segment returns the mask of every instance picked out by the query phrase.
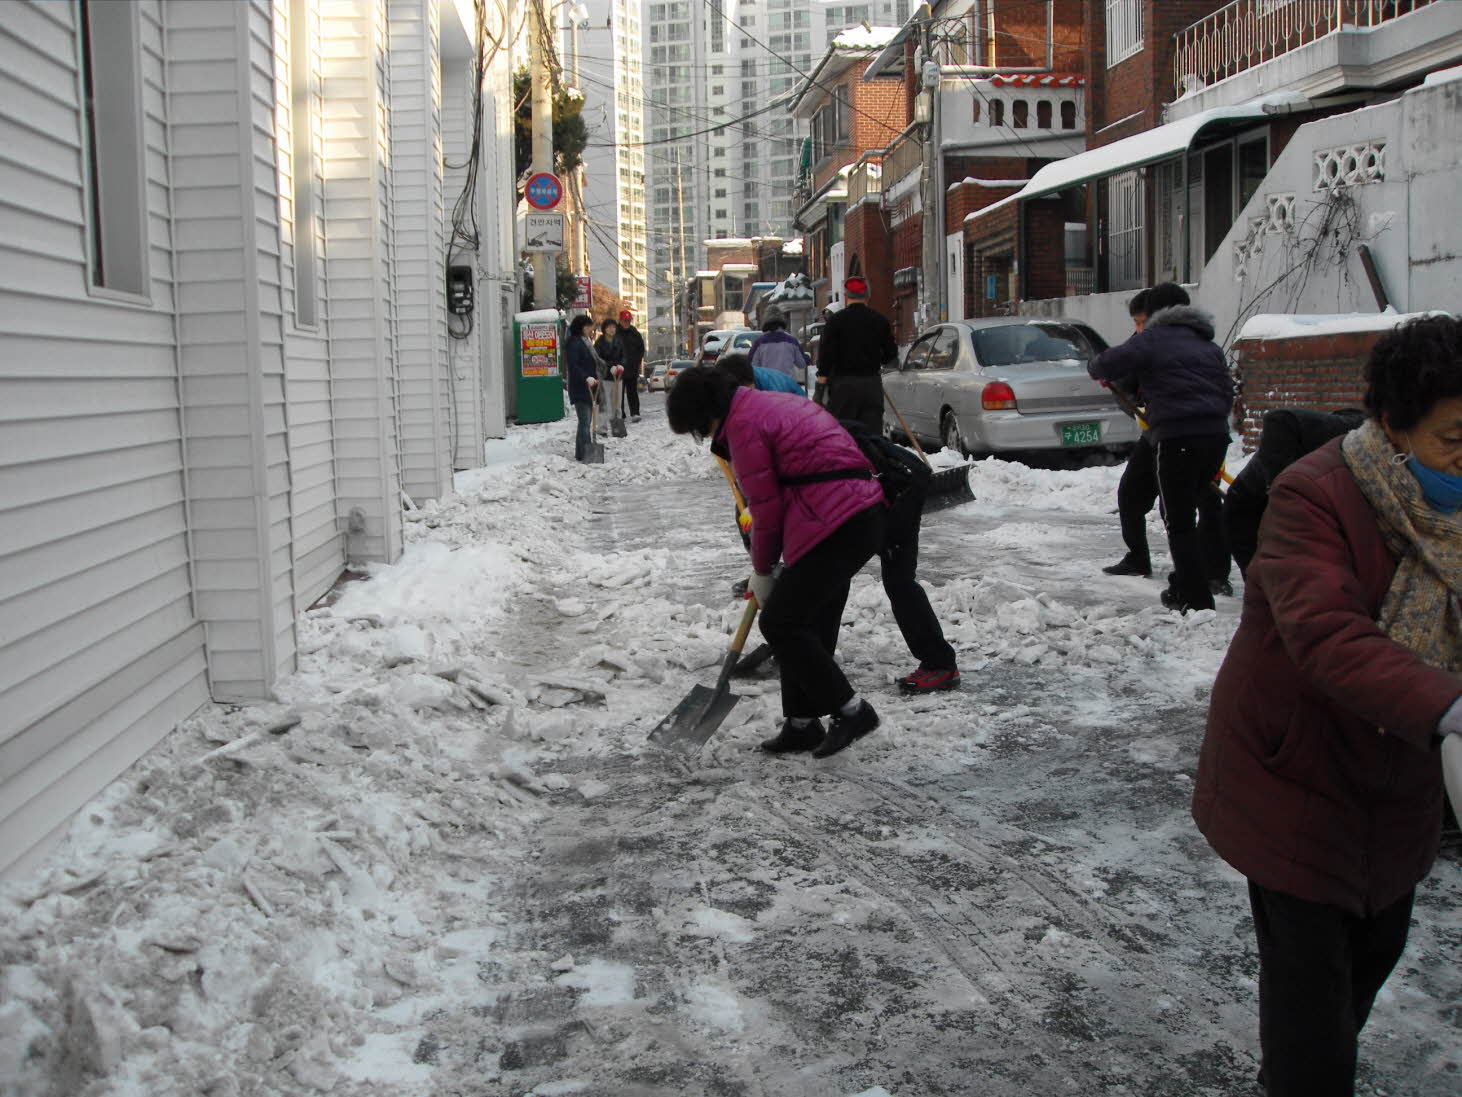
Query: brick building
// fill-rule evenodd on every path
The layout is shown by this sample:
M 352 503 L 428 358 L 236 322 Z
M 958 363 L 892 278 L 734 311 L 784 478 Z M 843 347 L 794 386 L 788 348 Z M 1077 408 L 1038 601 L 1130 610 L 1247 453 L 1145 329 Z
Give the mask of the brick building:
M 865 155 L 889 145 L 907 126 L 907 99 L 902 81 L 896 76 L 864 79 L 869 64 L 899 29 L 885 28 L 851 28 L 836 37 L 791 104 L 794 117 L 808 122 L 812 134 L 805 140 L 796 224 L 803 232 L 807 268 L 813 279 L 817 307 L 841 299 L 843 281 L 847 275 L 844 219 L 850 205 L 853 170 L 860 166 L 864 186 L 868 175 Z

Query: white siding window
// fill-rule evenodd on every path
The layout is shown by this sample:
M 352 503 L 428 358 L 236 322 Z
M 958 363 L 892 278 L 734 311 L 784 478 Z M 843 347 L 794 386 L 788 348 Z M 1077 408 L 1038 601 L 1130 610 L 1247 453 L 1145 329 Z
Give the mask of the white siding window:
M 1143 32 L 1142 5 L 1140 0 L 1106 0 L 1106 63 L 1109 68 L 1141 51 L 1143 47 Z
M 89 274 L 92 287 L 146 299 L 150 290 L 140 73 L 139 7 L 134 4 L 81 0 L 79 37 L 88 180 L 88 222 Z
M 1142 177 L 1140 171 L 1128 171 L 1112 177 L 1108 183 L 1109 282 L 1112 290 L 1139 288 L 1145 284 L 1143 264 L 1144 192 Z

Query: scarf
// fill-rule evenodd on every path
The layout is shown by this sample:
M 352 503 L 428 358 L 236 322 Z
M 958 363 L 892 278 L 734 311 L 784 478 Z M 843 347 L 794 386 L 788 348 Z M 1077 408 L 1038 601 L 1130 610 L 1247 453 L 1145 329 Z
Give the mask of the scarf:
M 1391 460 L 1396 452 L 1378 422 L 1372 419 L 1345 436 L 1341 452 L 1367 501 L 1374 509 L 1384 540 L 1400 562 L 1382 605 L 1378 625 L 1388 637 L 1415 653 L 1428 664 L 1456 673 L 1462 672 L 1462 605 L 1462 516 L 1443 514 L 1428 506 L 1416 478 L 1403 466 Z

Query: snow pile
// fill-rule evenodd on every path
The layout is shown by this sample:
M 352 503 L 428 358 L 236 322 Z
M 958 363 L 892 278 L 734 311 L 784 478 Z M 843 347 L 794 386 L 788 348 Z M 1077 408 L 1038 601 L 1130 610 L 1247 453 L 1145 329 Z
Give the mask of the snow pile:
M 1121 466 L 1102 466 L 1066 471 L 1033 468 L 1011 461 L 991 457 L 974 461 L 969 482 L 980 504 L 1005 504 L 1050 510 L 1062 510 L 1088 514 L 1107 513 L 1115 508 L 1115 494 L 1122 470 Z

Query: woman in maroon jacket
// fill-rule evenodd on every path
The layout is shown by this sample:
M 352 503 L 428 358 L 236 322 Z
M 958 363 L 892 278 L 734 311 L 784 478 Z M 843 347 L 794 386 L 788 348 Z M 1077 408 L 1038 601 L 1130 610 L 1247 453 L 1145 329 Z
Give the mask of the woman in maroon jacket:
M 712 450 L 730 460 L 752 516 L 751 550 L 754 572 L 748 588 L 761 605 L 761 630 L 779 662 L 785 722 L 779 734 L 761 744 L 772 754 L 809 750 L 818 758 L 836 753 L 878 726 L 877 713 L 851 687 L 833 655 L 852 578 L 881 547 L 883 531 L 883 490 L 857 443 L 829 413 L 803 396 L 743 388 L 731 373 L 703 366 L 680 374 L 667 402 L 667 417 L 674 432 L 712 439 Z M 772 573 L 780 558 L 786 564 L 774 585 Z M 825 733 L 820 717 L 833 716 Z
M 1462 730 L 1462 397 L 1462 321 L 1440 315 L 1409 322 L 1379 340 L 1366 369 L 1368 422 L 1293 464 L 1273 485 L 1247 582 L 1242 619 L 1214 686 L 1193 801 L 1193 817 L 1215 851 L 1247 878 L 1259 952 L 1261 1075 L 1270 1097 L 1348 1097 L 1353 1091 L 1358 1036 L 1377 993 L 1405 947 L 1415 886 L 1427 873 L 1437 852 L 1442 812 L 1442 783 L 1438 748 L 1443 736 Z

